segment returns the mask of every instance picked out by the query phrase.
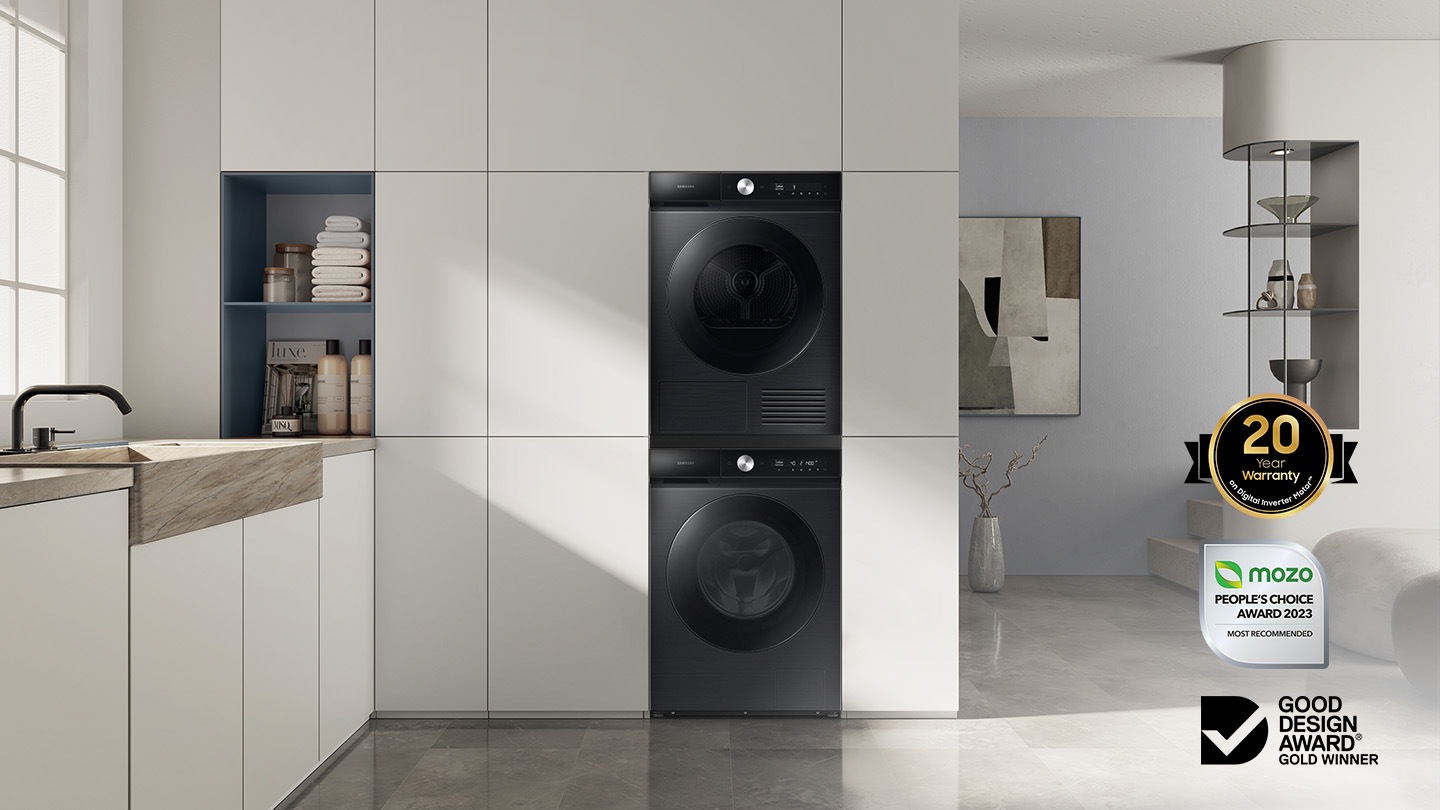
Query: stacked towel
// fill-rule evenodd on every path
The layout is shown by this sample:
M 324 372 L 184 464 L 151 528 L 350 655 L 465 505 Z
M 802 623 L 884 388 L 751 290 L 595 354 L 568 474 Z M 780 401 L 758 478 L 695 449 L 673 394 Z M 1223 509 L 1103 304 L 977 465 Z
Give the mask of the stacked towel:
M 326 229 L 317 234 L 317 244 L 312 256 L 313 300 L 331 302 L 365 302 L 371 300 L 370 283 L 370 235 L 364 231 L 365 223 L 357 217 L 345 215 L 332 215 L 325 219 Z

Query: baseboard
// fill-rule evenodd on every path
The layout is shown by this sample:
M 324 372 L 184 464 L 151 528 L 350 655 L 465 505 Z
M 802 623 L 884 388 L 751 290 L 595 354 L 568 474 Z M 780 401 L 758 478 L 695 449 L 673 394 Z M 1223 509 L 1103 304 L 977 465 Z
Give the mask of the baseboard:
M 469 719 L 490 717 L 491 713 L 484 711 L 376 711 L 371 716 L 376 719 Z
M 582 711 L 490 711 L 489 717 L 499 719 L 639 719 L 649 717 L 649 711 Z
M 354 732 L 308 775 L 297 784 L 275 807 L 288 807 L 297 800 L 317 782 L 327 774 L 334 765 L 354 748 L 364 737 L 370 727 L 368 720 Z
M 959 715 L 959 711 L 842 711 L 842 717 L 848 719 L 956 719 Z

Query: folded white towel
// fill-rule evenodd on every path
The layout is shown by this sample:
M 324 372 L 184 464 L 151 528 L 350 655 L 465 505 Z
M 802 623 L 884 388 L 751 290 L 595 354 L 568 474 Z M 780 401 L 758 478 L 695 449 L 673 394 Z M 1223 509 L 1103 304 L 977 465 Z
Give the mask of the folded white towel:
M 313 268 L 311 273 L 312 283 L 319 285 L 361 285 L 368 284 L 371 278 L 370 271 L 364 267 L 344 266 L 324 266 Z
M 317 246 L 327 247 L 347 247 L 368 248 L 370 244 L 370 235 L 363 232 L 342 232 L 322 231 L 316 235 Z
M 368 287 L 348 285 L 318 285 L 313 288 L 312 300 L 319 301 L 344 302 L 364 302 L 370 300 L 371 291 Z
M 340 232 L 355 232 L 360 231 L 364 228 L 365 223 L 357 217 L 345 215 L 333 215 L 327 217 L 325 221 L 325 227 L 327 231 Z
M 353 247 L 317 247 L 312 253 L 312 266 L 364 266 L 369 264 L 370 258 L 370 253 L 368 249 Z

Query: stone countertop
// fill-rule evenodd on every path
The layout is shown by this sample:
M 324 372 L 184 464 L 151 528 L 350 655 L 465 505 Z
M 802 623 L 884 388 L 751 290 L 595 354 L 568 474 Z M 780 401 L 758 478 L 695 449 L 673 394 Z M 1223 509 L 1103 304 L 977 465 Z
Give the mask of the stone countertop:
M 327 458 L 337 456 L 363 452 L 376 449 L 377 443 L 375 437 L 355 436 L 328 436 L 306 435 L 298 438 L 282 438 L 260 437 L 235 440 L 250 442 L 267 442 L 272 441 L 280 443 L 319 442 L 322 446 L 323 456 Z
M 43 502 L 130 488 L 133 483 L 132 470 L 122 468 L 46 468 L 0 467 L 0 508 Z

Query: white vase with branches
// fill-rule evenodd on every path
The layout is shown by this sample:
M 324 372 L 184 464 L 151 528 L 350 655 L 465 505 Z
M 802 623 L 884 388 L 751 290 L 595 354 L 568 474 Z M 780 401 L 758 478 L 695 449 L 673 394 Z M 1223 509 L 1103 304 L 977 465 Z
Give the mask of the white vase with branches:
M 981 593 L 994 593 L 999 591 L 1004 581 L 1004 566 L 1003 549 L 998 520 L 991 508 L 992 501 L 998 494 L 1013 485 L 1013 474 L 1033 463 L 1048 435 L 1036 442 L 1027 460 L 1022 452 L 1015 452 L 1004 471 L 1004 483 L 993 488 L 989 475 L 994 453 L 988 451 L 976 457 L 967 445 L 959 447 L 959 473 L 962 483 L 979 497 L 982 512 L 974 518 L 969 549 L 967 573 L 972 590 Z

